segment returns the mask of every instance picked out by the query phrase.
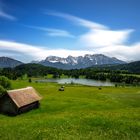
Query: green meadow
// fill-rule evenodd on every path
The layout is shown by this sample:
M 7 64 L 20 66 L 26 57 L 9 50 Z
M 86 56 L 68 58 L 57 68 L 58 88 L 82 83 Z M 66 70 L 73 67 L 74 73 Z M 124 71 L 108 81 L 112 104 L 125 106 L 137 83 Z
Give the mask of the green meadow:
M 12 88 L 15 89 L 24 87 L 28 86 L 32 86 L 40 93 L 43 98 L 40 102 L 41 103 L 40 108 L 31 111 L 17 116 L 12 117 L 0 114 L 0 140 L 139 140 L 140 138 L 140 87 L 102 87 L 101 91 L 97 87 L 93 87 L 78 85 L 65 85 L 65 91 L 58 91 L 60 85 L 53 83 L 34 83 L 36 82 L 29 83 L 26 81 L 20 81 L 12 81 Z

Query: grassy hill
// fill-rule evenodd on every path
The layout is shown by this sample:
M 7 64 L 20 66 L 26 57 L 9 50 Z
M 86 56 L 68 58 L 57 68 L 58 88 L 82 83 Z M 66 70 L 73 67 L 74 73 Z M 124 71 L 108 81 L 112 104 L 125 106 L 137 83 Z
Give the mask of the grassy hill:
M 136 61 L 134 62 L 129 63 L 125 64 L 113 65 L 107 65 L 93 66 L 92 68 L 109 69 L 112 70 L 125 70 L 129 72 L 130 73 L 135 73 L 140 74 L 140 61 Z
M 25 81 L 13 81 L 12 84 L 13 88 L 19 88 L 29 86 L 33 86 L 43 97 L 40 108 L 18 116 L 14 117 L 5 116 L 0 114 L 0 140 L 8 140 L 6 139 L 14 140 L 99 140 L 138 140 L 140 137 L 140 87 L 103 87 L 101 91 L 96 87 L 92 87 L 77 85 L 67 85 L 64 92 L 57 91 L 60 85 L 53 83 L 29 83 Z
M 133 73 L 139 73 L 140 75 L 140 61 L 134 61 L 136 62 L 132 62 L 125 65 L 120 65 L 120 69 L 123 70 L 127 70 Z

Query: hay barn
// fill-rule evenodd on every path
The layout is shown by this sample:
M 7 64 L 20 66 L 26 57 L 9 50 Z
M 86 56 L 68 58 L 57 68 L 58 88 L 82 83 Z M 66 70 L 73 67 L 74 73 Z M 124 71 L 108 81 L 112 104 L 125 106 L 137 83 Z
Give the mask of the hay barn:
M 40 99 L 41 101 L 41 97 L 33 87 L 26 87 L 28 88 L 24 88 L 15 90 L 11 90 L 7 91 L 7 94 L 3 95 L 0 99 L 0 112 L 5 114 L 12 115 L 16 115 L 20 114 L 24 112 L 26 112 L 32 109 L 38 108 L 40 104 L 39 101 Z

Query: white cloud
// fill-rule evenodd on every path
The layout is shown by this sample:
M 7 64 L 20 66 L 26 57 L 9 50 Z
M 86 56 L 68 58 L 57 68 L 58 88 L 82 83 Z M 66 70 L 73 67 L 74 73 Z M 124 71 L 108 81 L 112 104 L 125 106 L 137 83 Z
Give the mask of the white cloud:
M 35 29 L 40 30 L 48 33 L 46 34 L 53 37 L 66 37 L 73 38 L 76 37 L 69 32 L 65 30 L 53 28 L 47 28 L 34 26 L 30 26 L 24 25 L 24 26 Z
M 125 61 L 133 61 L 140 60 L 140 41 L 139 43 L 131 45 L 132 46 L 122 45 L 108 46 L 107 48 L 107 46 L 100 48 L 96 50 L 97 53 L 101 53 L 111 57 L 115 57 Z
M 47 31 L 49 36 L 56 36 L 60 37 L 58 36 L 63 37 L 67 37 L 74 38 L 75 36 L 71 34 L 67 31 L 58 29 L 50 28 L 44 28 L 46 29 L 43 29 Z
M 55 16 L 60 17 L 75 23 L 76 24 L 81 25 L 79 26 L 83 26 L 87 28 L 91 28 L 94 29 L 92 28 L 99 29 L 108 29 L 108 27 L 98 23 L 83 19 L 69 14 L 57 12 L 45 12 L 45 14 Z
M 16 21 L 16 17 L 12 16 L 13 15 L 8 14 L 2 10 L 0 8 L 0 17 L 3 18 L 14 21 L 15 19 Z
M 46 57 L 51 55 L 63 57 L 67 57 L 69 55 L 76 56 L 83 55 L 89 53 L 89 54 L 92 52 L 88 51 L 75 50 L 59 49 L 53 49 L 45 47 L 37 46 L 30 45 L 16 42 L 12 41 L 2 40 L 0 40 L 0 52 L 1 52 L 5 51 L 8 57 L 9 56 L 14 56 L 14 58 L 18 58 L 17 57 L 20 52 L 21 56 L 21 60 L 24 61 L 25 61 L 24 58 L 28 59 L 29 57 L 28 62 L 32 60 L 41 60 L 46 58 Z
M 86 47 L 94 47 L 92 48 L 107 46 L 123 44 L 126 42 L 127 42 L 129 36 L 133 31 L 132 29 L 124 30 L 120 30 L 116 31 L 110 30 L 94 29 L 91 29 L 90 31 L 80 36 L 78 42 L 79 45 L 84 45 Z
M 12 21 L 17 20 L 17 18 L 13 16 L 12 15 L 7 13 L 6 11 L 5 13 L 5 5 L 1 0 L 0 3 L 0 18 L 7 19 Z
M 0 53 L 5 51 L 6 53 L 1 53 L 4 54 L 11 57 L 12 56 L 17 59 L 21 54 L 21 60 L 25 62 L 26 59 L 29 62 L 33 60 L 41 60 L 46 58 L 46 57 L 51 55 L 63 57 L 67 57 L 68 55 L 77 56 L 88 54 L 94 54 L 101 53 L 111 57 L 116 57 L 120 59 L 129 61 L 134 60 L 140 60 L 140 54 L 139 56 L 140 48 L 140 43 L 132 45 L 131 47 L 129 46 L 118 45 L 114 46 L 104 47 L 96 49 L 88 50 L 77 50 L 59 49 L 52 49 L 47 47 L 35 46 L 27 44 L 16 42 L 12 41 L 0 40 Z
M 127 41 L 130 34 L 131 33 L 135 30 L 131 29 L 119 30 L 112 30 L 108 27 L 102 24 L 101 24 L 84 19 L 68 14 L 64 13 L 56 12 L 48 12 L 46 14 L 63 18 L 72 22 L 78 25 L 78 26 L 82 26 L 88 28 L 89 30 L 89 31 L 85 33 L 80 35 L 78 41 L 79 45 L 81 45 L 87 47 L 98 47 L 111 45 L 122 44 L 126 42 Z

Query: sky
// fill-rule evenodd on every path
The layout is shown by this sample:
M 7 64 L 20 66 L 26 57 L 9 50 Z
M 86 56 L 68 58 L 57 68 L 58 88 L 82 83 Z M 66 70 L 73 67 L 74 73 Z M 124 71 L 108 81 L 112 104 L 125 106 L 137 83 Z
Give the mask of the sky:
M 135 61 L 140 60 L 140 0 L 0 0 L 0 56 L 5 56 L 13 58 L 19 60 L 23 62 L 29 62 L 33 60 L 40 60 L 44 59 L 49 56 L 53 56 L 67 57 L 68 55 L 77 56 L 82 56 L 86 54 L 102 54 L 106 55 L 110 57 L 115 57 L 122 60 L 127 61 Z

